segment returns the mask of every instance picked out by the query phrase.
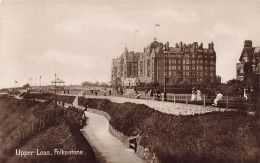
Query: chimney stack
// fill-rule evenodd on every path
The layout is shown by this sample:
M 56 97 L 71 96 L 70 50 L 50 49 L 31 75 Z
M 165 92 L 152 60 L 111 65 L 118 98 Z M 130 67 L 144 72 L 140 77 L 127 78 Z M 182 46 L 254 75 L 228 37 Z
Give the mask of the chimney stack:
M 198 43 L 197 42 L 193 42 L 193 48 L 195 52 L 197 48 L 197 46 Z
M 203 43 L 201 41 L 200 47 L 203 49 Z
M 169 51 L 169 42 L 167 41 L 165 45 L 165 50 L 168 51 Z
M 208 49 L 210 50 L 214 50 L 214 43 L 212 42 L 208 44 Z
M 179 44 L 179 46 L 181 49 L 182 52 L 183 46 L 182 40 Z
M 252 47 L 252 41 L 250 40 L 245 40 L 244 45 L 244 47 Z

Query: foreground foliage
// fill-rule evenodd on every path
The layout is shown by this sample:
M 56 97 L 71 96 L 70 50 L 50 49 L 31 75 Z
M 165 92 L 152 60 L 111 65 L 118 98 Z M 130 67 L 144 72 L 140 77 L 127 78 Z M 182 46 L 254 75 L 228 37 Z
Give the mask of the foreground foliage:
M 83 112 L 75 109 L 70 108 L 66 109 L 58 106 L 53 102 L 49 101 L 43 103 L 30 100 L 20 100 L 4 97 L 0 97 L 0 108 L 1 112 L 0 121 L 0 130 L 1 128 L 0 137 L 1 142 L 0 151 L 0 162 L 84 162 L 87 160 L 90 162 L 95 162 L 95 156 L 92 149 L 89 144 L 79 131 L 80 128 L 77 121 Z M 82 150 L 85 154 L 76 156 L 68 155 L 58 155 L 46 156 L 42 155 L 40 156 L 35 154 L 31 156 L 21 157 L 16 155 L 16 149 L 20 149 L 24 151 L 33 151 L 40 150 L 49 151 L 53 152 L 55 149 L 72 150 Z
M 110 102 L 109 100 L 79 98 L 79 104 L 81 105 L 107 112 L 111 117 L 110 123 L 114 128 L 127 136 L 131 136 L 139 134 L 141 137 L 141 145 L 147 148 L 153 153 L 155 153 L 161 162 L 223 162 L 257 162 L 257 152 L 259 149 L 257 143 L 257 139 L 259 128 L 257 123 L 259 115 L 251 116 L 244 112 L 214 112 L 206 114 L 190 116 L 177 116 L 165 114 L 154 110 L 144 105 L 129 103 L 119 104 Z

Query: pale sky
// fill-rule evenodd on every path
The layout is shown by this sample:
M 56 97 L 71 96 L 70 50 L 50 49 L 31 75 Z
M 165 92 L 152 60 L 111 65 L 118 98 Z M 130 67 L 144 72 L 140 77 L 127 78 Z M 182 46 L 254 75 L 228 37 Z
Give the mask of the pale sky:
M 119 57 L 123 52 L 126 45 L 129 50 L 133 50 L 134 34 L 135 29 L 139 31 L 136 35 L 135 51 L 143 51 L 143 48 L 153 41 L 155 24 L 161 24 L 157 29 L 157 40 L 164 43 L 169 40 L 171 46 L 178 42 L 182 41 L 187 44 L 194 42 L 203 42 L 205 48 L 210 41 L 214 41 L 217 58 L 217 75 L 219 75 L 226 81 L 236 77 L 236 66 L 243 47 L 244 40 L 248 39 L 253 41 L 253 46 L 260 46 L 260 0 L 254 0 L 221 1 L 203 0 L 170 0 L 158 1 L 152 0 L 51 0 L 2 0 L 1 4 L 0 63 L 0 88 L 6 87 L 21 86 L 29 82 L 30 76 L 34 79 L 33 83 L 39 85 L 39 77 L 42 76 L 42 85 L 49 84 L 54 78 L 55 73 L 68 84 L 79 84 L 84 81 L 98 81 L 106 82 L 110 81 L 111 69 L 111 59 Z M 15 80 L 19 81 L 17 85 L 13 84 Z

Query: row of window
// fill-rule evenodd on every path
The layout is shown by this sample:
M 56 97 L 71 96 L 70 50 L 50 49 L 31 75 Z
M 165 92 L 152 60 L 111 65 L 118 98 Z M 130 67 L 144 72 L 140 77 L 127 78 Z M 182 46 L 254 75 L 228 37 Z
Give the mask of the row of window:
M 187 71 L 183 72 L 171 71 L 169 71 L 167 75 L 168 76 L 189 76 L 194 77 L 199 76 L 197 77 L 202 77 L 203 75 L 206 76 L 214 77 L 215 72 L 214 71 L 209 73 L 207 72 L 202 71 L 198 72 L 191 72 Z M 150 70 L 148 70 L 147 73 L 147 77 L 150 77 Z M 143 72 L 140 72 L 140 77 L 143 77 Z M 160 74 L 160 76 L 163 76 L 163 74 Z
M 208 77 L 206 76 L 214 77 L 214 73 L 213 72 L 209 73 L 199 72 L 184 72 L 180 73 L 182 72 L 171 71 L 173 72 L 169 71 L 169 74 L 166 76 L 178 76 L 176 75 L 180 76 L 195 77 L 201 77 L 205 76 Z
M 215 61 L 209 61 L 209 62 L 206 60 L 187 60 L 189 59 L 185 60 L 182 60 L 170 59 L 168 64 L 168 60 L 166 60 L 166 64 L 170 66 L 176 64 L 182 64 L 180 63 L 188 65 L 191 64 L 197 64 L 195 63 L 200 64 L 208 64 L 208 62 L 211 66 L 215 66 Z M 150 67 L 150 60 L 147 60 L 147 67 Z M 140 61 L 140 68 L 142 68 L 144 66 L 142 61 L 141 63 Z M 164 63 L 164 60 L 162 60 L 162 63 Z
M 197 70 L 204 71 L 202 70 L 209 71 L 207 70 L 214 71 L 215 71 L 215 67 L 214 66 L 208 67 L 203 66 L 187 65 L 185 66 L 184 64 L 182 67 L 182 70 Z M 177 65 L 170 65 L 172 66 L 165 67 L 165 68 L 167 72 L 168 68 L 170 70 L 181 70 L 181 66 L 180 65 L 176 66 Z M 164 68 L 163 66 L 160 66 L 159 69 L 159 71 L 164 70 Z
M 200 64 L 204 64 L 202 63 L 208 64 L 209 63 L 210 65 L 214 65 L 215 63 L 215 61 L 210 61 L 208 62 L 207 60 L 193 60 L 185 59 L 187 60 L 182 60 L 182 63 L 185 64 L 197 64 L 195 63 Z M 175 63 L 181 64 L 181 60 L 171 59 L 169 59 L 169 64 L 177 64 Z M 166 60 L 166 63 L 168 63 L 168 60 Z M 163 63 L 165 62 L 163 61 L 162 61 Z
M 215 57 L 214 53 L 213 55 L 205 54 L 207 55 L 199 54 L 166 54 L 165 53 L 165 57 L 174 58 L 176 57 L 181 58 L 183 57 L 188 58 L 196 58 L 197 55 L 197 58 L 202 58 L 200 59 L 204 58 L 206 59 L 207 58 L 211 58 L 211 59 L 215 58 Z M 164 56 L 163 54 L 159 54 L 160 59 L 161 58 L 164 57 Z

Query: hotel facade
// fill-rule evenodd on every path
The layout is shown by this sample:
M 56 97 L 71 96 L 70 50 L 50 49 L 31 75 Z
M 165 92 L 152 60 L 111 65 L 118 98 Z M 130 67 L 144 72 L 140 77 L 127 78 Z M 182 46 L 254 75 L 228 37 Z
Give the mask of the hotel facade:
M 192 84 L 204 81 L 211 82 L 215 82 L 216 78 L 216 53 L 214 49 L 214 43 L 212 42 L 208 44 L 207 48 L 203 47 L 202 42 L 199 46 L 197 42 L 187 45 L 181 42 L 173 47 L 170 46 L 169 42 L 164 44 L 155 40 L 143 49 L 145 50 L 141 53 L 127 53 L 125 49 L 124 53 L 117 59 L 122 65 L 123 69 L 120 69 L 119 64 L 112 64 L 112 73 L 111 80 L 114 81 L 115 79 L 115 74 L 114 70 L 117 69 L 117 80 L 119 77 L 122 82 L 128 78 L 136 78 L 136 85 L 143 83 L 158 83 L 162 85 L 166 82 L 167 85 L 173 85 L 177 83 L 183 83 Z

